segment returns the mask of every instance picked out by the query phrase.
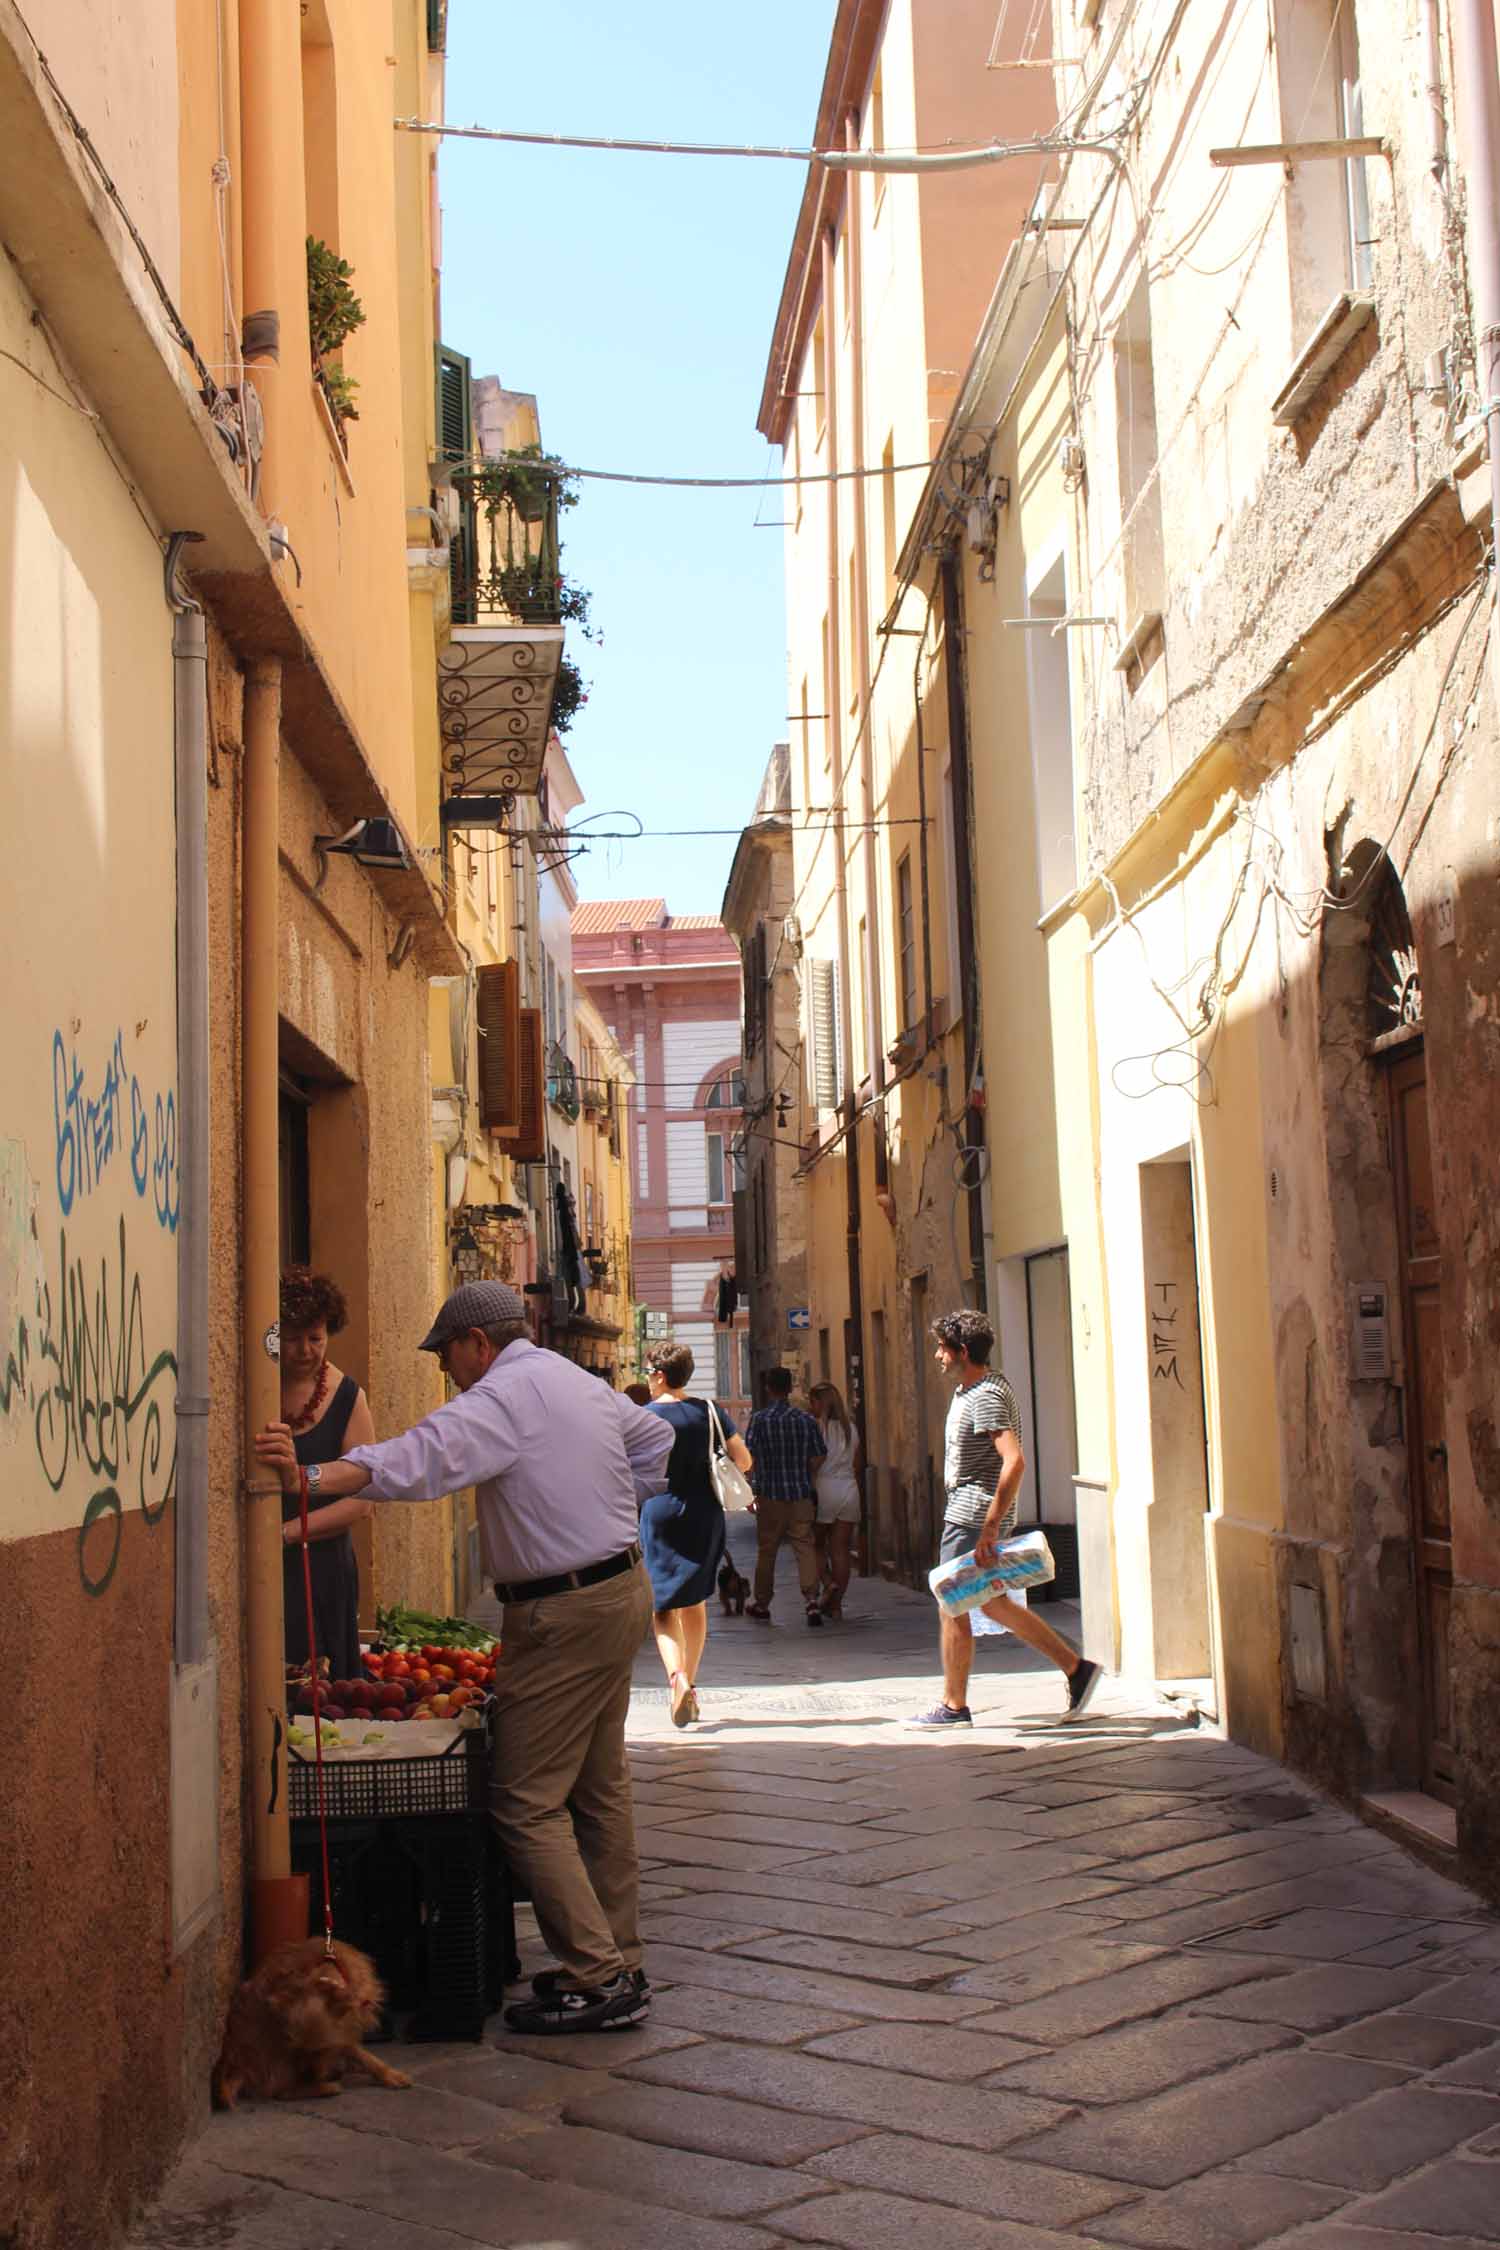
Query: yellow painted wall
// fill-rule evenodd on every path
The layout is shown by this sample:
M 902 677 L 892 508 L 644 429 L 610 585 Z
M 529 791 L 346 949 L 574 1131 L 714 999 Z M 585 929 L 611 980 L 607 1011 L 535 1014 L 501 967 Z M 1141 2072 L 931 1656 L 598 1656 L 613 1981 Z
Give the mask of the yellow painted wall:
M 176 1134 L 175 861 L 171 639 L 158 550 L 50 352 L 8 265 L 0 267 L 0 586 L 7 656 L 0 692 L 0 834 L 8 839 L 0 911 L 7 971 L 1 1013 L 6 1061 L 0 1125 L 0 1325 L 5 1411 L 0 1418 L 0 1538 L 32 1537 L 98 1520 L 78 1554 L 84 1579 L 108 1576 L 123 1513 L 162 1510 L 173 1460 L 178 1154 Z M 170 1569 L 170 1528 L 156 1531 Z

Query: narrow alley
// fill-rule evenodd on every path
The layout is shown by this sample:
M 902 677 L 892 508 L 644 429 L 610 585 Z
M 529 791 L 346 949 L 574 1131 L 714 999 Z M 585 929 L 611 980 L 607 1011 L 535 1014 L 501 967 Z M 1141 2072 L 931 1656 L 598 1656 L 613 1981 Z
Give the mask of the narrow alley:
M 654 2008 L 640 2032 L 526 2041 L 492 2023 L 483 2043 L 382 2049 L 417 2081 L 405 2094 L 351 2087 L 336 2103 L 249 2107 L 212 2120 L 134 2250 L 448 2250 L 465 2243 L 557 2250 L 769 2250 L 772 2244 L 827 2243 L 865 2250 L 1026 2250 L 1091 2243 L 1227 2250 L 1273 2241 L 1320 2250 L 1444 2250 L 1495 2240 L 1500 2196 L 1500 1917 L 1271 1763 L 1223 1740 L 1192 1706 L 1112 1680 L 1081 1722 L 1059 1724 L 1056 1680 L 1015 1644 L 986 1643 L 976 1668 L 974 1733 L 937 1743 L 899 1727 L 932 1684 L 933 1608 L 910 1590 L 861 1580 L 845 1625 L 812 1635 L 799 1623 L 786 1556 L 780 1623 L 715 1620 L 698 1730 L 673 1733 L 653 1650 L 640 1656 L 632 1729 Z

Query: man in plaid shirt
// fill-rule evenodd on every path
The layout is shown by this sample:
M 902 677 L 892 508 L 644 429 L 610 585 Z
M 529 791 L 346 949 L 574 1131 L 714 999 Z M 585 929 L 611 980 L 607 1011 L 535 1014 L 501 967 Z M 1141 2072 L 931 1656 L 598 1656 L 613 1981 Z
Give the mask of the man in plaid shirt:
M 767 1404 L 753 1413 L 744 1437 L 753 1459 L 751 1476 L 758 1526 L 758 1545 L 753 1602 L 746 1613 L 765 1622 L 770 1619 L 776 1560 L 784 1539 L 792 1544 L 809 1627 L 820 1627 L 823 1621 L 818 1601 L 819 1574 L 813 1538 L 816 1504 L 814 1480 L 817 1463 L 827 1454 L 817 1419 L 790 1403 L 791 1372 L 773 1367 L 763 1378 Z

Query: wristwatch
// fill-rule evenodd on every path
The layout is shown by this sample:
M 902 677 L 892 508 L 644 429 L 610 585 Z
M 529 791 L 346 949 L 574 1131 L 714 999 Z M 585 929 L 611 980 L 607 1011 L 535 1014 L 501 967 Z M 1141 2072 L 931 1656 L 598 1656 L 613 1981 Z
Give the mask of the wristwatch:
M 305 1472 L 308 1488 L 310 1494 L 317 1492 L 321 1484 L 322 1464 L 313 1464 L 308 1467 Z

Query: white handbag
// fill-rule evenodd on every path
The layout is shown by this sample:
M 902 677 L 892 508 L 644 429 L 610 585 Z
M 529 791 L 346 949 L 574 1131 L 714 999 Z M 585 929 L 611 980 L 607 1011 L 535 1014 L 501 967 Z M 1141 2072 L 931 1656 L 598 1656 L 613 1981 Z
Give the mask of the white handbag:
M 726 1513 L 749 1512 L 754 1500 L 753 1490 L 744 1472 L 729 1458 L 725 1434 L 714 1402 L 711 1398 L 706 1401 L 710 1427 L 709 1477 L 715 1494 Z

